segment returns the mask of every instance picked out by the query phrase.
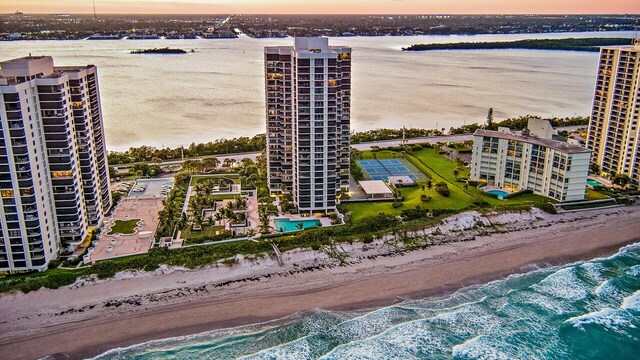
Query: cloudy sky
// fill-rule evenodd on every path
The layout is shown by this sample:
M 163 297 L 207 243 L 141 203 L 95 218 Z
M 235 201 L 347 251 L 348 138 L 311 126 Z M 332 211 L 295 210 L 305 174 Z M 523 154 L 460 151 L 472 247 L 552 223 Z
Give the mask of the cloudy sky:
M 149 13 L 188 14 L 243 13 L 293 14 L 311 13 L 322 14 L 416 14 L 451 13 L 466 14 L 479 13 L 500 14 L 504 13 L 601 14 L 640 13 L 640 0 L 634 0 L 95 0 L 98 13 Z M 27 13 L 92 13 L 92 0 L 0 0 L 0 13 L 14 12 L 18 10 Z

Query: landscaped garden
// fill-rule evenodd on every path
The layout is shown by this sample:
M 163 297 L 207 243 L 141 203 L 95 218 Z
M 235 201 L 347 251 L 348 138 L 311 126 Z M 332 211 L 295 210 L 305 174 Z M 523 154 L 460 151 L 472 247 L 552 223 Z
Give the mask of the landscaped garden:
M 130 235 L 135 233 L 135 229 L 137 226 L 140 219 L 133 219 L 129 220 L 115 220 L 114 224 L 111 228 L 107 235 L 116 235 L 114 234 Z
M 432 210 L 446 210 L 457 211 L 468 207 L 473 204 L 506 208 L 551 202 L 548 198 L 528 193 L 522 194 L 506 200 L 498 199 L 487 195 L 481 190 L 467 182 L 470 170 L 459 161 L 453 161 L 439 153 L 439 149 L 435 147 L 420 147 L 413 147 L 417 150 L 406 153 L 388 150 L 374 151 L 362 151 L 358 156 L 362 159 L 382 159 L 405 158 L 429 179 L 425 182 L 419 182 L 413 187 L 403 187 L 398 189 L 401 200 L 393 201 L 346 203 L 345 210 L 351 212 L 353 221 L 357 221 L 367 217 L 374 216 L 382 212 L 391 215 L 401 215 L 404 210 L 417 208 Z M 449 191 L 437 191 L 445 187 Z
M 219 185 L 222 179 L 226 179 L 233 182 L 235 184 L 240 184 L 240 176 L 237 174 L 217 174 L 215 175 L 198 175 L 192 176 L 191 181 L 191 186 L 194 186 L 200 183 L 211 182 L 215 185 Z

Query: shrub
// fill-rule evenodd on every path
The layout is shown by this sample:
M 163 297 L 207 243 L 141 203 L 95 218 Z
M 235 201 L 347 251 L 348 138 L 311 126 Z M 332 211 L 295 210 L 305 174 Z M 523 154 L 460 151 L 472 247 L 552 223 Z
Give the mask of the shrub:
M 402 216 L 404 220 L 413 220 L 427 217 L 429 213 L 429 210 L 420 208 L 421 207 L 417 207 L 414 209 L 407 209 L 402 211 Z
M 404 205 L 403 204 L 402 202 L 394 202 L 392 205 L 393 208 L 398 208 Z
M 534 206 L 550 214 L 557 214 L 557 212 L 554 205 L 548 202 L 541 202 L 539 203 L 538 203 Z
M 447 184 L 444 182 L 439 182 L 435 184 L 435 189 L 441 196 L 445 197 L 449 197 L 450 193 L 450 191 Z
M 374 239 L 373 235 L 369 233 L 365 233 L 362 238 L 362 242 L 365 244 L 367 244 L 372 243 Z
M 490 204 L 486 201 L 482 199 L 478 198 L 473 203 L 473 205 L 478 207 L 481 208 L 488 207 L 489 205 Z
M 432 200 L 432 197 L 425 194 L 422 194 L 420 197 L 421 201 L 424 202 L 428 202 Z

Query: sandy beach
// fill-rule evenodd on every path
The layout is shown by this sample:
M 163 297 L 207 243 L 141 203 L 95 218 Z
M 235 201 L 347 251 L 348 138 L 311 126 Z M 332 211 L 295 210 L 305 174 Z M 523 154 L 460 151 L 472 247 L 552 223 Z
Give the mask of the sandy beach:
M 349 255 L 348 264 L 341 266 L 329 256 L 309 250 L 297 250 L 283 254 L 285 265 L 281 267 L 274 258 L 242 259 L 231 268 L 221 265 L 199 270 L 161 269 L 153 273 L 120 274 L 110 281 L 82 281 L 64 288 L 0 296 L 0 353 L 4 359 L 32 359 L 55 354 L 63 358 L 87 358 L 114 348 L 127 346 L 150 340 L 261 322 L 315 309 L 346 310 L 369 308 L 389 305 L 407 298 L 422 298 L 433 295 L 444 295 L 462 287 L 505 277 L 510 274 L 612 254 L 626 244 L 640 241 L 640 206 L 555 215 L 535 211 L 516 214 L 495 214 L 487 216 L 471 212 L 457 215 L 434 227 L 410 235 L 445 243 L 418 250 L 398 253 L 390 244 L 392 239 L 378 240 L 371 244 L 345 244 L 339 249 Z

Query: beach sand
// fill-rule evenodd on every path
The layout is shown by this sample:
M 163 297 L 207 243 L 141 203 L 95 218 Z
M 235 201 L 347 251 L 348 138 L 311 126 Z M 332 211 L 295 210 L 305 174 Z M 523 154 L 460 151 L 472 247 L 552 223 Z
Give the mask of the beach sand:
M 72 358 L 87 358 L 114 348 L 127 346 L 151 340 L 267 321 L 318 308 L 333 310 L 353 310 L 390 305 L 408 298 L 422 298 L 433 295 L 445 295 L 462 287 L 485 282 L 542 267 L 589 259 L 612 254 L 623 246 L 640 240 L 640 207 L 626 207 L 613 209 L 558 215 L 524 214 L 504 233 L 497 233 L 409 252 L 376 257 L 364 256 L 382 246 L 378 243 L 367 245 L 344 245 L 347 253 L 358 253 L 363 255 L 346 266 L 328 265 L 332 260 L 307 250 L 299 250 L 285 254 L 286 267 L 280 268 L 275 260 L 268 258 L 252 262 L 246 261 L 232 268 L 214 267 L 196 271 L 174 270 L 102 282 L 80 284 L 55 290 L 42 290 L 27 294 L 11 294 L 0 297 L 0 353 L 4 359 L 31 359 L 53 354 L 65 354 Z M 455 233 L 456 226 L 469 221 L 469 216 L 460 216 L 442 225 Z M 303 271 L 298 269 L 315 265 L 325 264 L 321 270 Z M 503 217 L 508 215 L 496 215 L 491 222 Z M 469 231 L 459 233 L 461 239 Z

